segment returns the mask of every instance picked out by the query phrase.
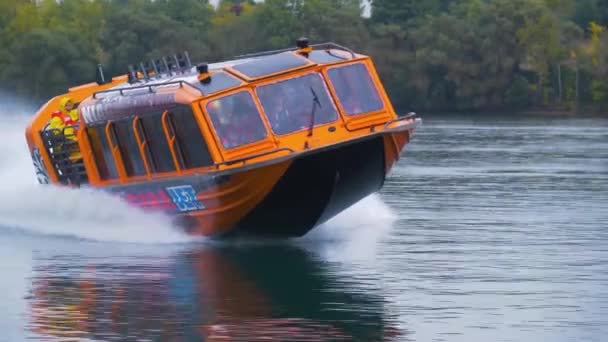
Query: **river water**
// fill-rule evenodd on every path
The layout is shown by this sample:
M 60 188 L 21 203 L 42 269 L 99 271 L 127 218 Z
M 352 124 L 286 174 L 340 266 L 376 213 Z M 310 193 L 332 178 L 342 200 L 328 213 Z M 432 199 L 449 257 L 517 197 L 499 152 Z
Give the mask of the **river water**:
M 96 193 L 41 187 L 33 183 L 30 162 L 22 146 L 1 146 L 0 239 L 0 304 L 0 341 L 40 340 L 45 341 L 343 341 L 605 341 L 608 334 L 608 119 L 473 117 L 427 117 L 380 193 L 370 196 L 307 237 L 289 242 L 249 241 L 228 242 L 194 241 L 174 231 L 162 217 L 150 217 L 135 211 L 126 211 L 120 203 Z M 4 132 L 22 140 L 22 130 Z

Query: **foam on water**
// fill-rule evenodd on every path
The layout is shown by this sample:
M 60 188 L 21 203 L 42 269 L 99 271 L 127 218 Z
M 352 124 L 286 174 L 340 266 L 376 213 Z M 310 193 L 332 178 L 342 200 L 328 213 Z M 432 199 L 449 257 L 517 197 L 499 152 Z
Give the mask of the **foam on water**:
M 298 239 L 297 243 L 302 245 L 319 253 L 328 260 L 346 261 L 359 260 L 373 260 L 376 255 L 376 248 L 379 244 L 380 240 L 388 236 L 398 218 L 396 214 L 382 199 L 379 194 L 372 194 L 344 211 L 324 224 L 318 227 L 302 238 Z
M 180 243 L 192 241 L 192 238 L 173 227 L 168 217 L 157 213 L 149 213 L 130 206 L 123 200 L 103 192 L 86 189 L 70 189 L 62 187 L 37 184 L 32 163 L 24 136 L 24 129 L 30 118 L 23 116 L 13 115 L 0 112 L 0 135 L 5 143 L 0 144 L 0 229 L 19 229 L 38 234 L 66 236 L 90 240 L 135 243 Z

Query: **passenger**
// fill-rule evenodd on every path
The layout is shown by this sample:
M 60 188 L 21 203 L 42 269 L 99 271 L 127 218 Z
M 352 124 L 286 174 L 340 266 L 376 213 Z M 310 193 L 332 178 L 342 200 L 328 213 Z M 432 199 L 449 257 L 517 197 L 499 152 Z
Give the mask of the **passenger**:
M 211 117 L 217 133 L 223 146 L 227 149 L 247 144 L 262 139 L 266 134 L 266 130 L 257 110 L 248 94 L 238 94 L 228 99 L 213 101 L 207 105 L 207 109 Z M 223 102 L 221 106 L 217 103 Z
M 77 134 L 79 123 L 78 111 L 74 107 L 74 103 L 71 98 L 65 97 L 60 100 L 60 106 L 58 111 L 52 113 L 48 128 L 49 130 L 53 130 L 53 134 L 57 136 L 63 135 L 64 139 L 67 141 L 72 142 L 71 146 L 66 149 L 70 150 L 69 155 L 69 159 L 72 161 L 76 161 L 82 159 L 79 149 L 75 144 L 77 140 Z M 58 153 L 62 150 L 62 146 L 54 146 L 54 152 Z
M 239 138 L 238 145 L 244 145 L 262 139 L 266 134 L 265 128 L 261 119 L 258 111 L 254 104 L 248 98 L 237 102 L 235 113 L 235 120 Z
M 211 117 L 217 133 L 224 148 L 229 148 L 234 146 L 238 133 L 234 126 L 234 118 L 232 106 L 228 103 L 224 104 L 224 100 L 215 100 L 207 104 L 207 111 Z
M 282 93 L 278 93 L 276 97 L 273 97 L 273 101 L 272 106 L 269 112 L 269 120 L 271 123 L 273 131 L 280 133 L 286 133 L 289 129 L 290 114 L 286 103 L 284 95 Z
M 233 122 L 225 126 L 222 131 L 221 137 L 222 145 L 226 148 L 232 148 L 240 145 L 240 141 L 242 137 L 239 133 L 239 128 L 237 124 Z
M 74 104 L 72 100 L 68 97 L 63 97 L 60 102 L 60 106 L 59 110 L 51 114 L 51 119 L 48 128 L 52 130 L 57 130 L 55 134 L 63 133 L 68 140 L 76 141 L 76 136 L 78 125 L 78 119 L 79 121 L 78 113 L 76 109 L 74 109 Z

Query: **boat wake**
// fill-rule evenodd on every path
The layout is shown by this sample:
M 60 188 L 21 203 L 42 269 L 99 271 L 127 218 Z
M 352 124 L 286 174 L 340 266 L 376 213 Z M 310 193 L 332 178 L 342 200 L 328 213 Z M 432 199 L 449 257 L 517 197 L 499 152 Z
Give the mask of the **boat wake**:
M 121 199 L 102 192 L 84 189 L 71 189 L 48 185 L 41 185 L 37 183 L 24 135 L 24 128 L 30 118 L 24 116 L 10 115 L 0 112 L 0 133 L 7 144 L 0 144 L 0 210 L 0 231 L 17 230 L 35 234 L 68 237 L 95 241 L 156 244 L 167 243 L 183 243 L 193 241 L 193 238 L 181 232 L 172 225 L 169 218 L 160 214 L 145 213 L 141 210 L 130 206 Z
M 318 253 L 328 260 L 340 261 L 367 260 L 374 259 L 376 255 L 376 249 L 380 241 L 387 237 L 391 231 L 398 216 L 382 199 L 379 194 L 373 194 L 360 201 L 329 221 L 313 230 L 305 236 L 299 239 L 296 243 L 307 249 Z

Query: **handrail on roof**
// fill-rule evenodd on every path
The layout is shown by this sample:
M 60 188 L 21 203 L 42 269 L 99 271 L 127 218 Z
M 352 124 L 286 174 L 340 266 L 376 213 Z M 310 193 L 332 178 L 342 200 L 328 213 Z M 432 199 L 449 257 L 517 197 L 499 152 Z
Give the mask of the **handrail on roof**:
M 189 82 L 182 80 L 166 82 L 163 83 L 149 84 L 131 87 L 103 90 L 95 92 L 92 97 L 96 99 L 98 94 L 105 94 L 115 92 L 119 92 L 121 96 L 125 96 L 124 91 L 128 91 L 132 90 L 148 88 L 149 92 L 151 93 L 155 92 L 153 88 L 175 84 L 179 84 L 180 88 L 186 85 L 190 86 L 198 91 L 203 95 L 204 95 L 203 91 Z
M 312 48 L 326 49 L 333 48 L 346 51 L 350 53 L 352 58 L 356 58 L 356 56 L 355 52 L 351 49 L 333 42 L 327 42 L 323 43 L 315 44 L 311 45 Z
M 300 48 L 296 47 L 291 47 L 293 48 L 288 48 L 276 50 L 272 50 L 261 52 L 241 55 L 234 57 L 236 59 L 249 58 L 266 56 L 286 52 L 292 51 L 296 51 Z M 339 50 L 343 50 L 348 52 L 351 54 L 352 58 L 356 57 L 354 52 L 350 49 L 341 45 L 337 44 L 333 42 L 326 42 L 324 43 L 314 44 L 309 47 L 315 49 L 327 49 L 334 48 Z

